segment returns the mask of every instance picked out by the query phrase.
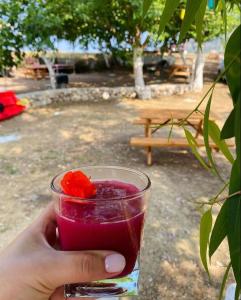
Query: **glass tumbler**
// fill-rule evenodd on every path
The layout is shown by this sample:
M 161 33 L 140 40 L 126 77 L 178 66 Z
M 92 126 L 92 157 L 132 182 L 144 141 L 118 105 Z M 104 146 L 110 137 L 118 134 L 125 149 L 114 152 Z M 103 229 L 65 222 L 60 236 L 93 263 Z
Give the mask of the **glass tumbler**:
M 147 175 L 141 172 L 127 168 L 114 166 L 92 166 L 78 168 L 87 175 L 96 186 L 97 190 L 101 189 L 102 192 L 94 197 L 86 199 L 71 196 L 63 192 L 61 188 L 61 180 L 66 172 L 61 173 L 54 177 L 51 183 L 51 187 L 57 216 L 57 221 L 61 250 L 68 251 L 91 250 L 112 250 L 120 253 L 126 258 L 126 265 L 123 271 L 117 277 L 113 278 L 86 283 L 79 282 L 65 285 L 65 298 L 71 298 L 125 296 L 138 294 L 138 282 L 140 266 L 139 260 L 140 248 L 146 208 L 150 192 L 151 182 Z M 77 169 L 70 171 L 77 171 Z

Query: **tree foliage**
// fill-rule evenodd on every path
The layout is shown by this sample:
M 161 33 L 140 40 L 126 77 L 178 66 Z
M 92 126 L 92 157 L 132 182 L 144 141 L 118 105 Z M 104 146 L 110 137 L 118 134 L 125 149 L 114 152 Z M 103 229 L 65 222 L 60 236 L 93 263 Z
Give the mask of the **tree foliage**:
M 21 6 L 19 2 L 14 4 L 11 2 L 2 2 L 0 5 L 0 72 L 5 68 L 15 66 L 21 59 L 21 49 L 24 45 L 21 32 L 19 29 L 18 17 L 21 12 Z
M 100 50 L 125 49 L 133 45 L 141 46 L 146 43 L 141 38 L 141 34 L 145 32 L 150 35 L 157 30 L 161 12 L 163 5 L 163 0 L 156 0 L 152 3 L 152 7 L 148 11 L 144 19 L 142 19 L 143 9 L 142 0 L 105 0 L 101 1 L 95 0 L 79 1 L 61 0 L 61 1 L 50 4 L 51 9 L 57 12 L 58 15 L 63 21 L 61 30 L 57 34 L 58 37 L 73 41 L 79 40 L 79 42 L 85 45 L 92 41 L 97 42 Z
M 53 49 L 53 35 L 57 30 L 62 22 L 54 12 L 48 9 L 44 0 L 16 0 L 12 1 L 6 0 L 1 0 L 0 5 L 0 70 L 7 67 L 11 67 L 18 64 L 24 56 L 24 47 L 37 51 L 43 51 L 47 49 Z
M 177 8 L 172 15 L 169 10 L 169 16 L 168 23 L 165 24 L 165 30 L 161 35 L 157 35 L 160 30 L 160 19 L 162 24 L 166 20 L 162 17 L 165 0 L 159 0 L 146 1 L 138 0 L 105 0 L 101 1 L 95 0 L 61 0 L 57 1 L 47 0 L 17 0 L 13 1 L 3 0 L 0 3 L 0 26 L 1 30 L 0 37 L 0 64 L 1 68 L 14 66 L 22 59 L 24 52 L 24 46 L 37 51 L 49 49 L 53 49 L 54 40 L 63 39 L 79 43 L 86 46 L 90 43 L 98 47 L 100 51 L 123 52 L 130 52 L 134 46 L 139 46 L 154 45 L 161 42 L 165 47 L 171 38 L 174 42 L 178 39 L 178 35 L 182 22 L 180 16 L 180 12 L 185 6 L 186 0 L 175 0 Z M 217 12 L 207 10 L 204 16 L 203 25 L 199 27 L 199 35 L 201 34 L 204 41 L 220 34 L 224 29 L 223 15 L 218 12 L 223 10 L 219 3 L 217 6 Z M 229 17 L 227 32 L 231 31 L 233 24 L 238 22 L 237 14 L 230 13 L 231 2 L 228 9 Z M 194 22 L 189 28 L 186 38 L 194 37 L 196 29 Z
M 207 8 L 207 0 L 202 1 L 204 4 L 197 12 L 193 21 L 188 28 L 188 30 L 185 36 L 185 40 L 188 40 L 192 38 L 196 40 L 200 45 L 204 42 L 210 41 L 216 37 L 222 37 L 225 33 L 225 26 L 220 8 L 214 11 Z M 173 10 L 168 22 L 163 27 L 163 18 L 165 21 L 165 15 L 161 17 L 160 22 L 160 27 L 159 34 L 162 33 L 161 37 L 161 41 L 164 42 L 164 49 L 168 43 L 171 39 L 174 43 L 178 43 L 179 35 L 182 26 L 181 11 L 185 9 L 186 0 L 176 0 L 178 3 L 177 8 Z M 231 11 L 228 7 L 229 16 L 228 17 L 227 28 L 227 32 L 230 33 L 237 27 L 240 21 L 240 15 L 239 10 L 236 5 Z M 171 5 L 171 9 L 173 9 L 173 5 Z

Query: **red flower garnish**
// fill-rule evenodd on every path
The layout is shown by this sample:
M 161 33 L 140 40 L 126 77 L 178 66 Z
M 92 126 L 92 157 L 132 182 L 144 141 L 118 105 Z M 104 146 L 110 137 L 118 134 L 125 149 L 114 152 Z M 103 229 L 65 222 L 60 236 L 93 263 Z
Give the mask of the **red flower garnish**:
M 90 198 L 90 197 L 95 195 L 96 193 L 96 187 L 84 173 L 80 171 L 70 171 L 66 173 L 61 181 L 61 186 L 62 188 L 64 193 L 69 195 L 71 196 L 83 198 Z

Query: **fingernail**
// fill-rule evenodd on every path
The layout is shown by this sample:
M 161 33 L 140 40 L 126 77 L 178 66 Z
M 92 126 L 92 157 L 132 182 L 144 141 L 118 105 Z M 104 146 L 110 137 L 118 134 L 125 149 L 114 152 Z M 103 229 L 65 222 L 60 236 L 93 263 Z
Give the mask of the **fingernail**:
M 125 258 L 122 255 L 118 254 L 111 254 L 105 258 L 105 268 L 108 273 L 110 273 L 121 272 L 124 268 L 126 264 Z

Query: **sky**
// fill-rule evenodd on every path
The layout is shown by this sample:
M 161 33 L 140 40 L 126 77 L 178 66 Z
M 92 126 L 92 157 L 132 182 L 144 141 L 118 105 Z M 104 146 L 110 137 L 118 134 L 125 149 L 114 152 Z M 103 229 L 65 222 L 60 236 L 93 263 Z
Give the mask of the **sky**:
M 101 51 L 98 51 L 96 45 L 93 43 L 89 45 L 88 49 L 85 49 L 77 43 L 73 44 L 65 40 L 61 40 L 57 42 L 55 42 L 55 44 L 56 48 L 61 52 L 85 53 L 98 53 Z M 213 51 L 215 50 L 219 52 L 223 52 L 224 46 L 223 48 L 223 43 L 221 38 L 217 38 L 213 40 L 205 43 L 204 42 L 203 48 L 204 52 L 208 52 Z M 196 43 L 192 40 L 186 44 L 186 50 L 189 52 L 195 52 L 197 47 Z M 150 50 L 152 49 L 147 49 Z

